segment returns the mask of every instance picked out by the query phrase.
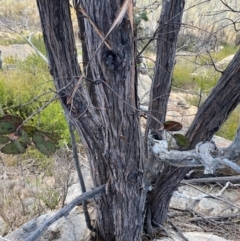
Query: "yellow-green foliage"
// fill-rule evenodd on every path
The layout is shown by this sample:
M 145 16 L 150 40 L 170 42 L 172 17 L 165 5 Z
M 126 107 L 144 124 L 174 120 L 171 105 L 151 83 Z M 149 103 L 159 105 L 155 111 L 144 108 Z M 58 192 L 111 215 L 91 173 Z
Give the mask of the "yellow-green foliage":
M 225 45 L 227 46 L 223 46 L 225 47 L 219 51 L 215 52 L 211 52 L 212 59 L 215 61 L 219 61 L 229 56 L 230 55 L 235 54 L 237 51 L 239 47 L 238 47 L 231 45 Z
M 198 60 L 197 59 L 198 64 L 205 65 L 212 65 L 212 62 L 216 63 L 215 64 L 221 60 L 231 55 L 236 53 L 239 48 L 240 47 L 238 47 L 231 45 L 225 45 L 223 49 L 220 50 L 215 52 L 211 52 L 204 54 L 199 55 Z
M 175 66 L 173 75 L 172 84 L 175 87 L 182 88 L 187 87 L 191 87 L 194 77 L 190 75 L 193 71 L 193 67 L 191 63 L 187 61 L 186 60 L 185 64 L 179 63 L 177 61 L 177 64 Z
M 187 90 L 193 91 L 199 94 L 201 93 L 201 102 L 197 94 L 196 97 L 186 100 L 191 104 L 196 106 L 204 101 L 210 93 L 213 88 L 221 76 L 220 72 L 216 72 L 214 68 L 209 66 L 199 67 L 201 66 L 197 64 L 210 64 L 211 60 L 209 55 L 206 54 L 201 56 L 201 58 L 196 60 L 198 63 L 194 62 L 195 57 L 178 57 L 174 70 L 172 83 L 174 87 L 177 87 L 182 89 Z M 240 107 L 238 107 L 229 117 L 225 124 L 221 128 L 216 134 L 227 139 L 233 139 L 235 135 L 238 126 L 240 122 Z M 216 53 L 211 52 L 211 56 L 215 63 L 228 56 L 237 52 L 238 48 L 230 46 L 225 46 L 223 49 Z M 195 68 L 197 75 L 191 75 L 191 73 L 195 72 Z
M 15 69 L 0 71 L 0 103 L 2 106 L 5 114 L 8 113 L 21 116 L 24 120 L 31 115 L 47 104 L 55 95 L 55 89 L 53 85 L 49 70 L 45 62 L 37 55 L 31 55 L 24 61 L 12 61 L 15 65 Z M 69 142 L 69 137 L 67 125 L 59 100 L 55 99 L 44 109 L 30 119 L 27 124 L 37 126 L 39 129 L 51 132 L 55 132 L 59 134 L 61 141 Z
M 240 122 L 240 106 L 238 106 L 231 114 L 227 120 L 216 134 L 223 137 L 227 139 L 233 140 L 235 136 L 236 132 Z
M 212 89 L 216 84 L 218 80 L 220 77 L 220 73 L 212 70 L 208 70 L 206 71 L 200 75 L 196 76 L 193 82 L 196 83 L 195 88 L 195 90 L 200 92 L 200 90 L 208 94 L 209 94 Z

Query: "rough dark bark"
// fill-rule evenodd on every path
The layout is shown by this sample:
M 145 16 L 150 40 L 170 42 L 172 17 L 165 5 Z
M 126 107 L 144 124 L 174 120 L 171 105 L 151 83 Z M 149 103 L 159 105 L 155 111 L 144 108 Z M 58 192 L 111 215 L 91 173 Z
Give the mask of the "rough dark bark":
M 186 135 L 189 139 L 191 143 L 190 148 L 194 148 L 197 143 L 201 141 L 209 141 L 235 108 L 240 101 L 240 83 L 239 79 L 240 73 L 240 51 L 238 51 L 234 58 L 224 72 L 218 83 L 207 99 L 199 109 L 197 114 Z M 173 192 L 178 186 L 180 182 L 185 176 L 190 169 L 186 168 L 166 167 L 161 176 L 157 181 L 156 188 L 153 192 L 149 201 L 151 206 L 152 222 L 154 224 L 162 224 L 165 219 L 169 203 Z
M 67 116 L 78 132 L 87 151 L 94 185 L 96 187 L 106 184 L 107 193 L 96 200 L 98 240 L 111 241 L 140 241 L 142 233 L 146 192 L 143 181 L 143 174 L 147 167 L 142 163 L 145 156 L 143 141 L 140 132 L 138 105 L 136 94 L 136 79 L 134 49 L 134 31 L 131 23 L 132 1 L 122 0 L 108 1 L 82 0 L 79 7 L 86 11 L 88 17 L 83 18 L 85 23 L 79 14 L 79 24 L 84 44 L 84 66 L 91 69 L 91 77 L 87 73 L 88 89 L 86 86 L 78 64 L 68 0 L 37 0 L 43 31 L 44 39 L 49 59 L 50 71 L 52 75 L 64 109 Z M 157 133 L 165 119 L 166 109 L 171 83 L 171 77 L 174 64 L 177 36 L 180 27 L 182 13 L 185 1 L 165 1 L 163 3 L 163 11 L 160 22 L 157 59 L 149 109 L 151 113 L 159 122 L 149 117 L 147 129 Z M 240 86 L 237 78 L 240 74 L 240 54 L 238 53 L 233 61 L 223 75 L 219 83 L 205 103 L 201 107 L 187 135 L 190 139 L 192 148 L 198 141 L 210 139 L 215 132 L 239 102 Z M 146 206 L 153 225 L 161 224 L 165 219 L 169 203 L 173 192 L 185 175 L 187 169 L 167 167 L 158 179 Z M 103 44 L 100 49 L 96 52 L 102 42 L 99 34 L 90 22 L 90 18 L 104 35 L 109 31 L 122 6 L 128 1 L 128 9 L 107 39 L 109 47 Z M 87 63 L 90 59 L 89 67 Z
M 157 119 L 150 118 L 149 116 L 146 131 L 146 140 L 150 131 L 156 138 L 162 139 L 160 131 L 163 123 L 164 123 L 167 110 L 167 105 L 171 88 L 171 82 L 175 59 L 177 39 L 181 24 L 185 0 L 179 1 L 163 1 L 162 11 L 159 22 L 158 30 L 157 51 L 157 56 L 154 77 L 151 88 L 149 107 L 150 114 Z M 167 170 L 165 170 L 161 175 L 158 173 L 154 189 L 153 189 L 147 202 L 147 213 L 148 220 L 146 229 L 151 235 L 153 234 L 150 227 L 151 225 L 156 226 L 159 220 L 165 220 L 170 200 L 167 194 L 170 191 L 170 195 L 174 191 L 167 190 L 162 188 L 167 182 L 169 186 L 171 185 L 165 177 Z M 174 182 L 181 181 L 175 173 L 172 181 Z M 150 159 L 156 159 L 151 154 L 147 157 Z M 157 162 L 153 160 L 149 160 L 152 162 Z M 155 217 L 159 215 L 159 219 Z M 152 223 L 148 223 L 150 219 Z M 159 203 L 164 206 L 159 206 Z
M 91 94 L 95 96 L 94 104 L 91 100 L 90 96 L 82 83 L 79 66 L 77 62 L 75 46 L 70 19 L 69 5 L 68 0 L 37 0 L 43 30 L 43 34 L 49 58 L 51 73 L 62 100 L 63 105 L 68 116 L 80 135 L 88 154 L 93 180 L 96 187 L 106 183 L 108 187 L 108 193 L 96 200 L 97 214 L 97 228 L 99 236 L 105 241 L 120 240 L 129 241 L 141 239 L 143 220 L 144 199 L 142 193 L 143 156 L 140 147 L 141 139 L 139 125 L 139 114 L 136 108 L 137 103 L 134 86 L 135 80 L 134 45 L 131 24 L 127 13 L 108 39 L 111 44 L 111 50 L 103 45 L 102 47 L 91 61 L 90 65 L 92 71 L 93 81 L 99 81 L 96 85 L 92 83 Z M 89 1 L 82 1 L 84 9 L 102 32 L 106 34 L 110 28 L 124 1 Z M 85 17 L 85 24 L 87 47 L 90 60 L 102 41 L 87 19 Z M 77 91 L 74 91 L 78 81 Z
M 89 62 L 89 58 L 87 50 L 86 39 L 86 35 L 84 21 L 84 16 L 80 10 L 79 5 L 76 3 L 75 2 L 75 7 L 77 19 L 78 21 L 79 31 L 78 36 L 81 42 L 82 47 L 82 51 L 83 69 L 85 76 L 85 77 L 90 80 L 94 79 L 92 77 L 91 69 L 89 68 L 87 68 Z M 74 1 L 76 2 L 78 1 Z
M 97 220 L 100 233 L 104 240 L 139 240 L 141 236 L 143 203 L 141 195 L 142 161 L 140 146 L 139 119 L 136 110 L 136 104 L 134 84 L 135 80 L 134 65 L 134 52 L 133 33 L 129 19 L 126 14 L 121 23 L 110 35 L 108 39 L 111 44 L 111 50 L 104 45 L 92 60 L 90 64 L 94 80 L 103 79 L 103 85 L 93 85 L 91 89 L 95 96 L 95 104 L 99 111 L 102 118 L 102 122 L 106 129 L 103 137 L 105 145 L 103 149 L 96 149 L 95 145 L 90 146 L 91 165 L 93 172 L 93 176 L 96 186 L 109 182 L 110 184 L 110 195 L 101 199 L 97 202 L 98 214 Z M 82 1 L 83 7 L 91 19 L 97 26 L 104 35 L 109 31 L 122 5 L 123 1 L 89 1 Z M 102 41 L 88 20 L 89 19 L 85 19 L 85 26 L 87 41 L 87 47 L 90 60 Z M 134 224 L 131 220 L 135 220 Z
M 164 122 L 167 110 L 167 105 L 171 88 L 171 82 L 173 70 L 175 62 L 176 47 L 178 34 L 181 26 L 182 20 L 183 11 L 185 3 L 185 0 L 173 1 L 169 1 L 165 0 L 163 2 L 161 15 L 159 21 L 158 31 L 157 38 L 157 53 L 154 76 L 151 88 L 149 104 L 149 110 L 151 115 L 155 117 L 155 119 L 149 117 L 146 130 L 147 135 L 150 129 L 152 133 L 155 132 L 157 136 Z M 158 120 L 159 122 L 155 121 Z

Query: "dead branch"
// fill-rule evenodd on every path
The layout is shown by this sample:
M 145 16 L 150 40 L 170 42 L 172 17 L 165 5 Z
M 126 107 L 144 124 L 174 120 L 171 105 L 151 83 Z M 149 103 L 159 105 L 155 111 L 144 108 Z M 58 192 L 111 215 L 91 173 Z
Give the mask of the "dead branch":
M 17 31 L 14 29 L 0 22 L 0 25 L 16 33 L 24 39 L 34 50 L 48 65 L 48 59 L 39 51 L 31 41 L 31 38 L 34 33 L 31 33 L 29 37 L 30 38 L 27 38 L 22 34 L 18 31 Z
M 86 188 L 80 166 L 78 155 L 77 153 L 76 142 L 73 129 L 74 128 L 70 121 L 69 122 L 69 130 L 71 138 L 72 145 L 73 157 L 75 164 L 76 169 L 78 176 L 79 181 L 82 192 L 82 193 L 86 193 Z M 86 224 L 89 230 L 93 231 L 94 229 L 91 224 L 90 216 L 89 215 L 87 206 L 87 202 L 85 201 L 82 202 L 83 211 L 85 218 Z
M 239 217 L 240 216 L 240 212 L 237 212 L 237 213 L 225 215 L 223 216 L 211 216 L 199 217 L 191 218 L 187 221 L 193 222 L 194 221 L 200 221 L 205 219 L 216 220 L 223 219 L 227 219 L 235 217 Z
M 180 183 L 184 184 L 190 184 L 203 183 L 220 182 L 232 182 L 230 183 L 239 182 L 240 180 L 240 175 L 235 175 L 237 176 L 229 176 L 219 177 L 203 178 L 196 179 L 184 180 Z
M 168 140 L 158 140 L 154 139 L 151 135 L 149 135 L 148 142 L 149 149 L 153 154 L 154 156 L 158 157 L 158 161 L 167 163 L 170 165 L 180 167 L 195 167 L 204 166 L 204 174 L 210 174 L 214 173 L 218 169 L 222 168 L 225 166 L 229 167 L 240 174 L 240 166 L 234 162 L 239 161 L 240 155 L 240 127 L 239 127 L 234 140 L 229 147 L 225 148 L 218 149 L 213 141 L 202 143 L 204 142 L 199 142 L 195 147 L 195 149 L 186 151 L 173 150 L 169 150 Z
M 93 190 L 80 195 L 68 204 L 68 205 L 61 209 L 54 215 L 49 219 L 46 221 L 39 227 L 26 239 L 23 241 L 33 241 L 37 240 L 48 227 L 59 219 L 64 216 L 67 216 L 72 209 L 76 206 L 87 200 L 92 199 L 98 197 L 104 193 L 105 191 L 105 185 L 103 185 Z

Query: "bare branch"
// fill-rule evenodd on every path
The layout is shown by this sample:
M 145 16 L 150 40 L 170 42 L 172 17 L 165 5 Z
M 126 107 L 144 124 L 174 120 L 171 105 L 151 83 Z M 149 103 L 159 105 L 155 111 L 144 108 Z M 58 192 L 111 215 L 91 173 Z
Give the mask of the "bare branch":
M 75 166 L 77 171 L 79 182 L 81 187 L 82 193 L 85 193 L 86 191 L 86 189 L 83 176 L 81 170 L 79 162 L 78 154 L 77 153 L 76 142 L 73 129 L 73 126 L 69 120 L 68 122 L 70 135 L 71 137 L 72 146 L 74 162 L 75 162 Z M 88 202 L 84 201 L 82 203 L 83 211 L 85 218 L 86 223 L 89 230 L 94 230 L 93 226 L 92 228 L 90 217 L 88 212 L 87 203 Z
M 237 176 L 229 176 L 219 177 L 203 178 L 193 179 L 185 180 L 184 180 L 180 183 L 187 184 L 185 183 L 194 184 L 199 183 L 220 182 L 232 182 L 230 183 L 238 182 L 236 183 L 240 182 L 240 175 L 235 175 Z
M 48 60 L 34 45 L 31 41 L 31 36 L 35 33 L 31 33 L 29 37 L 30 38 L 27 38 L 22 34 L 10 27 L 2 23 L 0 23 L 0 25 L 16 33 L 22 37 L 34 50 L 48 65 Z
M 204 166 L 204 174 L 210 174 L 214 173 L 216 169 L 222 168 L 225 166 L 227 166 L 240 174 L 240 166 L 234 163 L 240 156 L 240 155 L 235 155 L 235 158 L 227 159 L 223 153 L 221 149 L 218 149 L 213 141 L 204 143 L 200 142 L 197 144 L 194 150 L 185 151 L 173 150 L 168 150 L 168 142 L 165 140 L 157 140 L 149 136 L 148 142 L 149 140 L 149 148 L 152 152 L 155 157 L 158 157 L 158 161 L 167 163 L 172 166 L 181 167 L 187 166 L 188 167 L 195 167 Z M 239 152 L 239 149 L 236 151 Z

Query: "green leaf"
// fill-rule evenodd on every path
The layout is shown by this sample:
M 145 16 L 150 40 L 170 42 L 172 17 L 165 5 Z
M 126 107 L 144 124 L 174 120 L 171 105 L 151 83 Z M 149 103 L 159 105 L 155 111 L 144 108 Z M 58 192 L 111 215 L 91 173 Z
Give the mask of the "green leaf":
M 0 135 L 0 144 L 4 144 L 10 141 L 10 138 L 7 136 Z
M 147 13 L 145 12 L 143 12 L 140 14 L 140 18 L 144 20 L 144 21 L 148 21 L 149 20 L 147 16 Z
M 16 141 L 12 141 L 14 142 L 11 142 L 7 144 L 1 148 L 1 152 L 7 154 L 20 154 L 24 152 L 25 152 L 26 148 L 25 149 L 24 143 L 19 142 L 19 143 L 16 144 Z M 22 150 L 19 150 L 20 149 Z
M 12 142 L 14 143 L 14 144 L 20 152 L 20 153 L 24 153 L 26 151 L 27 145 L 23 142 L 16 140 Z
M 46 132 L 42 131 L 38 131 L 38 133 L 39 133 L 44 136 L 45 136 L 50 139 L 53 143 L 58 143 L 58 142 L 60 138 L 58 134 L 54 133 Z
M 7 121 L 1 120 L 0 121 L 0 134 L 9 134 L 13 133 L 16 129 L 15 125 L 12 123 Z
M 31 126 L 25 125 L 27 126 L 22 126 L 21 129 L 25 131 L 28 136 L 31 137 L 33 136 L 36 131 L 37 133 L 37 128 L 33 126 Z
M 19 133 L 20 131 L 20 139 L 23 143 L 28 144 L 29 144 L 30 146 L 31 142 L 30 138 L 29 138 L 27 133 L 22 129 L 20 129 Z
M 178 131 L 182 129 L 182 124 L 178 122 L 174 121 L 166 121 L 164 124 L 164 129 L 168 131 Z
M 39 132 L 34 133 L 34 134 L 32 139 L 38 150 L 44 154 L 48 156 L 52 154 L 56 151 L 56 146 L 50 141 L 48 137 Z
M 20 117 L 12 115 L 4 115 L 4 116 L 0 118 L 1 121 L 4 121 L 12 123 L 16 128 L 20 125 L 21 125 L 23 121 Z
M 187 147 L 191 144 L 190 143 L 189 139 L 185 136 L 181 134 L 174 134 L 173 136 L 175 139 L 177 143 L 180 147 Z

